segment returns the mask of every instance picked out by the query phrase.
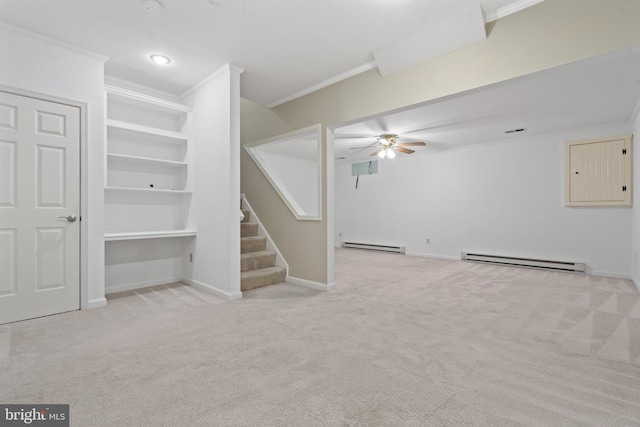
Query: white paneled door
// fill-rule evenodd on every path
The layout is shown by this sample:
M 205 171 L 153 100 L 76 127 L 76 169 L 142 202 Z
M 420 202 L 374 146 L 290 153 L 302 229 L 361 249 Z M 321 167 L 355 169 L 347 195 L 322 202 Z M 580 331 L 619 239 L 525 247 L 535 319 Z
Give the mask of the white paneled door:
M 0 324 L 80 309 L 80 268 L 80 108 L 13 94 L 0 91 Z

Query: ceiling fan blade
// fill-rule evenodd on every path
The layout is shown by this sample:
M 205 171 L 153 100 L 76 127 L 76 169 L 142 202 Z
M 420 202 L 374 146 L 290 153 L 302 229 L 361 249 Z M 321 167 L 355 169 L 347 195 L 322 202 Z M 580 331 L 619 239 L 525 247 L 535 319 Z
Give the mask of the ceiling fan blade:
M 426 144 L 425 142 L 417 141 L 413 142 L 400 142 L 396 145 L 401 146 L 425 146 Z
M 382 149 L 384 148 L 380 148 L 374 152 L 369 155 L 371 156 L 375 156 L 384 150 Z
M 414 150 L 409 150 L 411 149 L 404 148 L 400 146 L 396 146 L 395 149 L 399 151 L 407 154 L 411 154 L 415 152 Z

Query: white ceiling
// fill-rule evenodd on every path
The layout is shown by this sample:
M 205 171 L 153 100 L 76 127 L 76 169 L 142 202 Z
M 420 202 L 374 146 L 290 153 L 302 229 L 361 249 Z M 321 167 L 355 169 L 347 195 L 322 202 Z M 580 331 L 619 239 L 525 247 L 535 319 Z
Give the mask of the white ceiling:
M 375 136 L 384 133 L 395 133 L 401 136 L 400 141 L 426 141 L 427 147 L 416 147 L 413 156 L 428 152 L 462 147 L 470 145 L 505 141 L 610 125 L 628 123 L 636 110 L 640 96 L 640 47 L 611 53 L 566 65 L 442 100 L 436 101 L 404 111 L 391 113 L 334 129 L 336 158 L 345 157 L 343 161 L 368 160 L 373 148 L 351 149 L 375 144 Z M 506 130 L 525 128 L 526 132 L 505 135 Z M 407 156 L 399 152 L 398 156 Z
M 227 63 L 232 63 L 244 69 L 241 82 L 241 95 L 269 106 L 329 82 L 374 67 L 372 51 L 399 41 L 471 7 L 482 7 L 489 21 L 537 3 L 542 0 L 327 0 L 321 1 L 283 0 L 214 0 L 223 4 L 215 7 L 207 0 L 158 0 L 163 6 L 162 14 L 156 16 L 149 14 L 143 6 L 143 0 L 0 0 L 0 20 L 110 57 L 105 69 L 108 75 L 178 95 Z M 151 63 L 148 58 L 151 53 L 166 54 L 174 60 L 171 65 L 163 67 Z
M 473 7 L 482 7 L 488 22 L 537 3 L 542 0 L 326 0 L 322 2 L 295 0 L 212 0 L 223 4 L 215 7 L 207 0 L 158 0 L 163 6 L 162 14 L 155 16 L 146 12 L 142 0 L 0 0 L 0 20 L 110 57 L 105 70 L 109 76 L 179 95 L 228 62 L 245 69 L 241 79 L 242 96 L 269 106 L 344 77 L 375 67 L 373 52 L 406 39 Z M 640 95 L 640 54 L 634 49 L 594 58 L 427 104 L 410 110 L 388 114 L 336 129 L 336 157 L 347 157 L 347 161 L 366 159 L 372 150 L 350 148 L 373 144 L 375 134 L 396 133 L 408 140 L 424 140 L 430 144 L 415 151 L 424 152 L 539 135 L 629 121 Z M 152 53 L 168 54 L 174 61 L 164 68 L 151 63 L 147 57 Z M 506 135 L 504 130 L 526 128 L 526 133 Z

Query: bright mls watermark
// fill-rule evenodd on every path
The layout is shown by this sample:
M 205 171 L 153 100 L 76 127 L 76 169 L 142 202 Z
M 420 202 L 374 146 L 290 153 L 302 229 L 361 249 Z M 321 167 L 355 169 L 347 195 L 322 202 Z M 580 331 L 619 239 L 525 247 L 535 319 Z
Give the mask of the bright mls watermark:
M 0 427 L 28 426 L 47 427 L 69 427 L 69 404 L 51 404 L 47 405 L 37 404 L 0 404 Z

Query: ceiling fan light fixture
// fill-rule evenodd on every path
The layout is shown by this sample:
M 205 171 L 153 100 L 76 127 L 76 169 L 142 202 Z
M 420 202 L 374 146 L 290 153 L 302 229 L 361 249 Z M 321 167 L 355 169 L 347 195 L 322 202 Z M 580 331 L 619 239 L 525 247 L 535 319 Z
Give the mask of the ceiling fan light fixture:
M 377 155 L 377 156 L 383 159 L 385 158 L 392 159 L 396 157 L 395 153 L 391 147 L 384 147 Z
M 391 147 L 395 145 L 397 136 L 396 134 L 382 134 L 377 137 L 377 138 L 381 145 L 387 147 Z
M 412 154 L 416 151 L 405 147 L 410 146 L 425 146 L 426 142 L 420 141 L 398 142 L 398 134 L 382 134 L 375 137 L 377 141 L 375 145 L 371 145 L 364 147 L 350 147 L 350 149 L 358 149 L 374 147 L 377 149 L 374 152 L 369 154 L 369 156 L 376 156 L 376 155 L 382 159 L 386 158 L 391 159 L 395 158 L 397 154 L 396 150 L 408 155 Z

